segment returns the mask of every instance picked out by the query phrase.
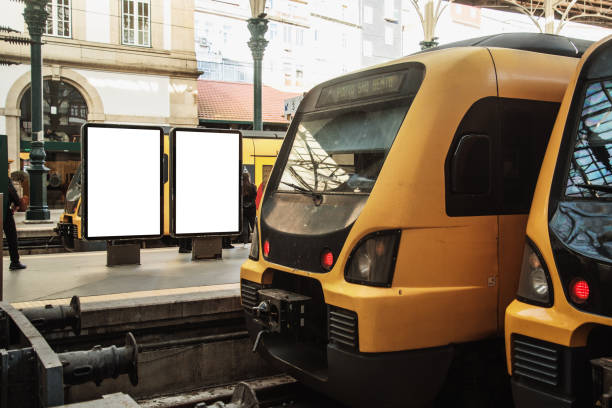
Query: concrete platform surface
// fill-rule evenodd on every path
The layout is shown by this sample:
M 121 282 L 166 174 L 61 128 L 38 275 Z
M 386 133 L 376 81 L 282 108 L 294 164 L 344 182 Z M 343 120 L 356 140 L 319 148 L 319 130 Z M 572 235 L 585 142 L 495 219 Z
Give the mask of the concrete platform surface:
M 74 295 L 90 296 L 142 291 L 222 284 L 239 282 L 240 266 L 248 258 L 249 246 L 236 245 L 236 248 L 223 250 L 223 260 L 211 260 L 191 261 L 191 254 L 178 254 L 178 248 L 141 249 L 141 265 L 133 265 L 106 267 L 106 251 L 22 256 L 20 261 L 27 265 L 27 269 L 15 271 L 8 270 L 10 261 L 8 257 L 3 258 L 4 273 L 3 282 L 4 291 L 3 300 L 9 302 L 20 302 L 47 299 L 69 298 Z
M 24 223 L 26 212 L 15 212 L 14 215 L 18 237 L 21 238 L 38 237 L 53 236 L 57 234 L 52 230 L 56 227 L 59 220 L 64 211 L 63 209 L 50 209 L 50 220 L 53 222 L 47 223 Z

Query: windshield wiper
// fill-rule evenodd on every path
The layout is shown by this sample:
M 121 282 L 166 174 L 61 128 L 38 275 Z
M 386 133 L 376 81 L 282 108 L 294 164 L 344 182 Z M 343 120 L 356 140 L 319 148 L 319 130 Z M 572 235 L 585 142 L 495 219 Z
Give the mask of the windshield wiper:
M 297 185 L 292 183 L 289 183 L 282 181 L 279 182 L 295 189 L 300 192 L 311 197 L 312 197 L 315 202 L 316 205 L 320 205 L 321 202 L 323 197 L 321 193 L 317 193 L 314 191 Z
M 600 185 L 580 184 L 576 184 L 576 187 L 578 187 L 596 191 L 599 191 L 607 193 L 612 193 L 612 186 L 604 185 Z

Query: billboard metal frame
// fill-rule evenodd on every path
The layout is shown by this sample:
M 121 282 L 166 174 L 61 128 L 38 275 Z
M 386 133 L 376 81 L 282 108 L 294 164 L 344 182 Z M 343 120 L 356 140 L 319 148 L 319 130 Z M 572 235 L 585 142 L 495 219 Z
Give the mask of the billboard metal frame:
M 83 218 L 82 230 L 84 239 L 92 241 L 97 240 L 120 240 L 143 239 L 162 239 L 164 231 L 164 167 L 163 163 L 164 159 L 164 132 L 161 126 L 132 125 L 124 124 L 96 123 L 85 123 L 81 129 L 81 152 L 83 189 L 82 194 Z M 159 177 L 160 187 L 160 206 L 159 219 L 160 223 L 159 234 L 151 235 L 111 236 L 101 236 L 89 237 L 88 230 L 88 159 L 88 128 L 109 128 L 155 130 L 159 131 L 159 142 L 160 150 L 159 161 L 160 173 Z
M 221 236 L 232 236 L 240 234 L 243 227 L 242 204 L 242 143 L 243 137 L 241 131 L 237 130 L 206 128 L 171 128 L 169 139 L 170 145 L 170 204 L 170 233 L 172 237 L 179 238 L 191 238 Z M 238 186 L 239 208 L 238 215 L 239 213 L 238 227 L 238 231 L 230 231 L 199 233 L 176 233 L 176 140 L 176 131 L 186 132 L 207 133 L 225 133 L 238 134 L 239 139 L 238 142 L 238 154 L 239 158 L 237 168 L 239 180 Z

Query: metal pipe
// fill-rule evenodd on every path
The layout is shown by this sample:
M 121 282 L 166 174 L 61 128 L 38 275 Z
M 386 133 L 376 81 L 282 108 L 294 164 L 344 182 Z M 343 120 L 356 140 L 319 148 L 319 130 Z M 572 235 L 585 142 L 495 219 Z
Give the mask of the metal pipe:
M 110 378 L 116 378 L 120 375 L 124 374 L 128 374 L 132 385 L 138 385 L 138 346 L 132 333 L 128 333 L 126 337 L 126 345 L 123 347 L 112 346 L 104 348 L 97 346 L 88 351 L 79 351 L 62 353 L 58 354 L 59 359 L 63 367 L 63 376 L 64 384 L 75 385 L 92 381 L 98 385 L 105 379 Z

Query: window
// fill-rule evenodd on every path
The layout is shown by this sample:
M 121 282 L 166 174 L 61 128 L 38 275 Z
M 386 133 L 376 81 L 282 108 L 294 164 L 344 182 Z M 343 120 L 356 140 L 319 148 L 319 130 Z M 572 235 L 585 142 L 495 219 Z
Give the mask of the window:
M 468 111 L 460 123 L 453 142 L 450 147 L 445 165 L 446 181 L 446 211 L 449 216 L 470 216 L 504 214 L 523 214 L 528 213 L 540 168 L 559 107 L 559 103 L 503 98 L 488 97 L 477 101 Z
M 368 40 L 364 40 L 363 43 L 363 56 L 370 57 L 373 55 L 372 52 L 372 42 Z
M 223 25 L 223 32 L 222 30 L 223 42 L 225 44 L 227 44 L 231 36 L 232 27 L 228 25 Z
M 390 27 L 385 27 L 385 44 L 389 45 L 393 45 L 393 29 Z
M 278 35 L 278 28 L 277 23 L 272 22 L 271 24 L 270 22 L 268 34 L 269 36 L 269 41 L 271 41 L 275 39 Z
M 295 30 L 296 44 L 299 45 L 303 45 L 304 43 L 303 38 L 304 30 L 302 29 L 297 29 Z
M 385 0 L 384 3 L 384 17 L 385 19 L 394 21 L 396 20 L 395 15 L 395 13 L 394 0 Z
M 304 117 L 299 123 L 288 159 L 285 165 L 277 190 L 287 192 L 301 192 L 306 191 L 324 193 L 368 193 L 372 190 L 390 148 L 408 109 L 405 104 L 401 106 L 388 106 L 384 108 L 368 109 L 361 107 L 348 112 L 320 114 L 311 114 Z
M 317 41 L 319 40 L 319 32 L 316 28 L 314 31 L 314 40 Z
M 577 132 L 573 153 L 570 160 L 570 165 L 566 188 L 565 195 L 572 198 L 607 199 L 612 198 L 612 86 L 612 79 L 591 83 L 587 88 Z
M 347 36 L 344 32 L 341 36 L 341 44 L 342 48 L 347 48 L 348 46 L 348 41 Z
M 122 0 L 122 40 L 123 44 L 143 46 L 150 46 L 150 0 Z
M 373 8 L 369 6 L 364 6 L 363 11 L 363 17 L 364 23 L 369 24 L 373 24 Z
M 302 86 L 303 84 L 303 65 L 300 65 L 296 66 L 295 77 L 296 75 L 296 86 Z
M 290 44 L 294 41 L 292 39 L 293 33 L 293 27 L 286 25 L 284 25 L 283 28 L 283 39 L 286 44 Z
M 489 192 L 490 188 L 491 164 L 491 147 L 489 135 L 480 135 L 470 134 L 462 137 L 452 158 L 451 163 L 452 174 L 451 187 L 453 193 L 470 194 L 485 194 Z
M 46 7 L 48 13 L 48 17 L 44 31 L 44 34 L 47 35 L 71 38 L 71 7 L 70 0 L 50 0 Z

